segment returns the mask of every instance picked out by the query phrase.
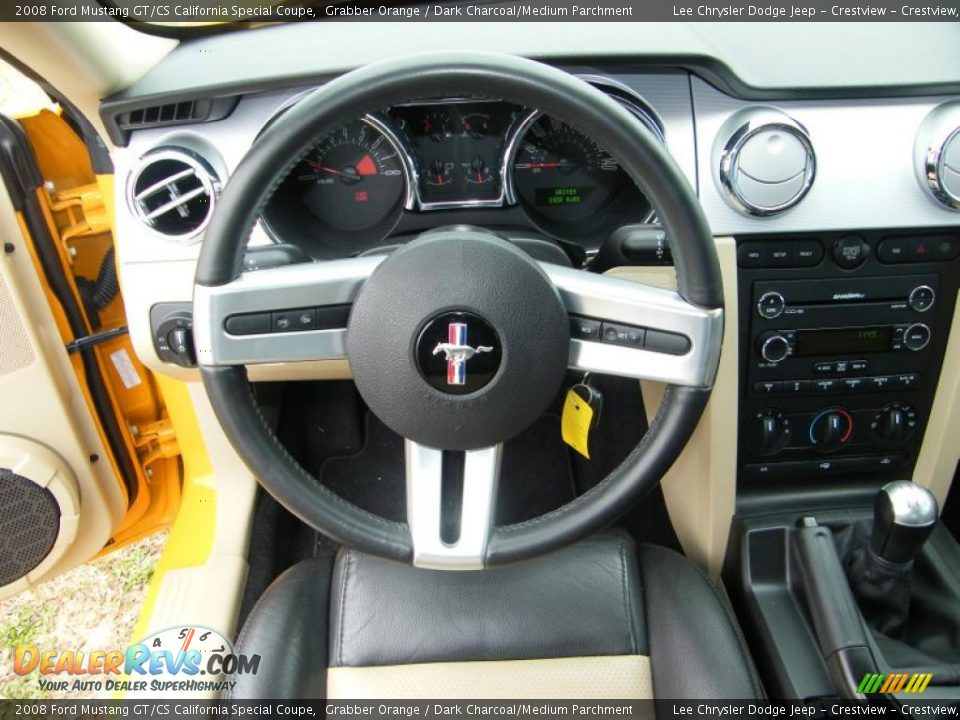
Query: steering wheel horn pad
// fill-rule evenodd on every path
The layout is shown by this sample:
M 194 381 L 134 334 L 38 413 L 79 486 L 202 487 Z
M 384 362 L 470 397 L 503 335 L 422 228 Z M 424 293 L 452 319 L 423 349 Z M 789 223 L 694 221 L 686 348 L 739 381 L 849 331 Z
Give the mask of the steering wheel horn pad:
M 546 410 L 562 386 L 569 353 L 569 320 L 558 293 L 536 261 L 508 242 L 481 230 L 455 228 L 430 232 L 388 256 L 370 276 L 354 302 L 347 329 L 347 355 L 358 391 L 375 415 L 402 437 L 442 450 L 471 450 L 503 442 L 527 428 Z M 429 357 L 431 368 L 447 366 L 440 383 L 424 375 L 424 365 Z M 492 377 L 482 384 L 470 372 L 475 363 L 481 375 L 492 366 Z M 458 329 L 465 343 L 455 342 Z

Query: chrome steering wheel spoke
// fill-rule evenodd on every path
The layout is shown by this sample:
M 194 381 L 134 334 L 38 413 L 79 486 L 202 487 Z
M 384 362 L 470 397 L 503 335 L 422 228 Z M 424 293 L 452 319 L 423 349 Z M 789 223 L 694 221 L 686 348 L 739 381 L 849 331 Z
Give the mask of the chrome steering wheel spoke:
M 557 289 L 572 320 L 582 319 L 602 322 L 604 329 L 623 329 L 623 339 L 610 342 L 602 333 L 591 339 L 571 337 L 568 365 L 570 369 L 665 382 L 675 385 L 709 388 L 714 381 L 720 352 L 723 329 L 723 310 L 700 308 L 684 300 L 677 292 L 635 282 L 560 266 L 541 263 L 543 269 Z
M 483 570 L 488 540 L 493 529 L 497 490 L 503 448 L 502 444 L 461 452 L 448 452 L 428 447 L 410 440 L 405 440 L 407 514 L 413 548 L 413 564 L 418 567 L 447 570 Z M 449 504 L 444 497 L 445 484 L 462 483 L 459 507 L 452 511 L 444 509 Z M 452 525 L 453 531 L 444 530 Z
M 215 286 L 196 285 L 194 300 L 194 332 L 199 365 L 235 365 L 345 359 L 346 316 L 350 305 L 368 277 L 385 256 L 367 256 L 359 258 L 299 264 L 244 273 L 231 283 Z M 279 312 L 289 312 L 294 323 L 302 312 L 316 318 L 314 327 L 305 329 L 281 328 L 269 318 Z M 238 318 L 261 323 L 254 331 L 230 332 Z

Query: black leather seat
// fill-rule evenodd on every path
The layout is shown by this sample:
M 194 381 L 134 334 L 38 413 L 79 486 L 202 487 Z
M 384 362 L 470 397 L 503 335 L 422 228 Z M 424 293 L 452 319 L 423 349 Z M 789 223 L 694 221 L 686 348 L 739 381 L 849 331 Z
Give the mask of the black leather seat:
M 328 692 L 328 674 L 342 697 L 355 691 L 386 698 L 395 696 L 396 682 L 371 691 L 369 684 L 396 677 L 396 671 L 407 666 L 430 669 L 429 697 L 439 698 L 437 682 L 446 695 L 457 697 L 457 677 L 472 678 L 464 697 L 477 697 L 476 676 L 498 669 L 498 661 L 569 660 L 548 666 L 548 675 L 593 667 L 599 658 L 604 679 L 610 676 L 610 662 L 623 657 L 643 662 L 616 666 L 628 675 L 649 669 L 655 698 L 759 698 L 763 691 L 734 616 L 716 589 L 698 567 L 674 551 L 652 546 L 637 547 L 624 531 L 608 531 L 543 558 L 485 572 L 439 572 L 413 568 L 343 549 L 334 560 L 313 560 L 291 567 L 268 588 L 249 616 L 238 641 L 237 652 L 262 655 L 258 674 L 237 676 L 233 698 L 323 698 Z M 443 673 L 459 663 L 474 663 L 468 676 Z M 523 663 L 509 663 L 507 677 L 522 676 Z M 402 672 L 408 691 L 419 682 Z M 364 689 L 351 685 L 359 668 Z M 621 684 L 608 692 L 634 692 Z

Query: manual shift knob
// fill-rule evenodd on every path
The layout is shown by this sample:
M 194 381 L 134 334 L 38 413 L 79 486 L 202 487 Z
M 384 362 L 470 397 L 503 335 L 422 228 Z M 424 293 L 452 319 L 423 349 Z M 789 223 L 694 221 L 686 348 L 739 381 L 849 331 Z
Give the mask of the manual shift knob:
M 935 527 L 938 516 L 938 505 L 935 497 L 929 490 L 910 481 L 894 481 L 883 486 L 877 494 L 874 506 L 874 521 L 870 544 L 873 554 L 891 564 L 905 564 L 913 561 Z

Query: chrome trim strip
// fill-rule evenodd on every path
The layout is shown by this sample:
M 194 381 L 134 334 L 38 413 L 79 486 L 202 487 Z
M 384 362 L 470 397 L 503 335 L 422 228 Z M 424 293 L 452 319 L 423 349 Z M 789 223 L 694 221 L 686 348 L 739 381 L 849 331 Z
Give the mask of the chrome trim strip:
M 463 487 L 460 521 L 460 535 L 455 543 L 445 543 L 441 537 L 443 452 L 406 439 L 405 446 L 407 513 L 413 547 L 413 564 L 417 567 L 439 570 L 481 570 L 489 538 L 493 525 L 503 446 L 499 445 L 464 452 Z

